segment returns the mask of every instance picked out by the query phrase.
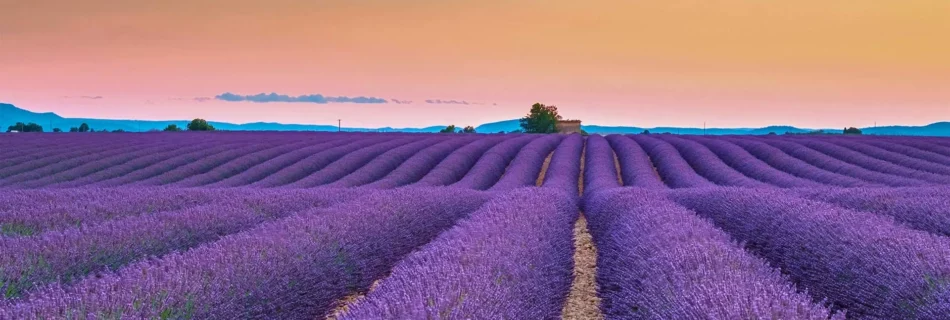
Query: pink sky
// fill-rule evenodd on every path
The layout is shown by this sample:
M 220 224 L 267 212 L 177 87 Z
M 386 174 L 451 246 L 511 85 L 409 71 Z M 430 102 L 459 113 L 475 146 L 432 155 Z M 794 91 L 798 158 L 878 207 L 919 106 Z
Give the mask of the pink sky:
M 557 105 L 564 116 L 599 125 L 678 126 L 742 127 L 787 124 L 805 127 L 832 127 L 930 123 L 950 119 L 950 13 L 950 2 L 943 0 L 870 1 L 810 0 L 777 3 L 751 0 L 591 1 L 488 0 L 476 1 L 402 0 L 251 1 L 171 0 L 161 2 L 36 0 L 0 5 L 0 99 L 34 111 L 52 111 L 68 117 L 187 119 L 198 117 L 220 121 L 334 124 L 339 117 L 349 126 L 414 127 L 443 124 L 471 125 L 520 117 L 534 101 Z M 409 104 L 197 102 L 195 97 L 210 97 L 227 92 L 245 95 L 274 92 L 289 95 L 362 96 L 415 101 Z M 424 103 L 426 99 L 469 101 L 469 105 Z

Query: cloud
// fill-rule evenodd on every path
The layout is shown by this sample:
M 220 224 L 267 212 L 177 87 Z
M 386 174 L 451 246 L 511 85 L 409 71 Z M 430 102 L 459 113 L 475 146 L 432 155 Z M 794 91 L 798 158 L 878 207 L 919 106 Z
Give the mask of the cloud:
M 81 96 L 62 96 L 62 98 L 69 99 L 80 99 L 97 100 L 104 99 L 104 97 L 102 96 L 97 95 L 95 96 L 83 95 Z
M 411 100 L 406 100 L 390 99 L 391 102 L 398 104 L 411 104 L 414 102 Z
M 212 100 L 212 98 L 208 97 L 196 97 L 191 100 L 198 102 L 206 102 Z
M 456 100 L 448 100 L 432 99 L 428 99 L 424 102 L 431 104 L 456 104 L 465 105 L 474 104 L 467 101 L 461 100 L 462 101 Z
M 295 96 L 273 93 L 268 94 L 262 93 L 254 95 L 241 95 L 228 92 L 215 96 L 214 99 L 231 102 L 240 102 L 244 101 L 258 103 L 280 102 L 325 104 L 330 103 L 345 103 L 370 104 L 387 103 L 388 100 L 374 97 L 366 97 L 362 96 L 354 97 L 339 96 L 341 97 L 326 96 L 319 94 L 315 94 Z

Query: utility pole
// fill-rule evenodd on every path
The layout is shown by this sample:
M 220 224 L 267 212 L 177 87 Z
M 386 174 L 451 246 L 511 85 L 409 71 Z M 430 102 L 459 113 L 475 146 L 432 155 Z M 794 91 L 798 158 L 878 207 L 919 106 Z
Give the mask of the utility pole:
M 341 132 L 341 119 L 338 119 L 338 132 Z
M 703 129 L 703 134 L 705 137 L 706 133 L 706 123 L 704 120 Z

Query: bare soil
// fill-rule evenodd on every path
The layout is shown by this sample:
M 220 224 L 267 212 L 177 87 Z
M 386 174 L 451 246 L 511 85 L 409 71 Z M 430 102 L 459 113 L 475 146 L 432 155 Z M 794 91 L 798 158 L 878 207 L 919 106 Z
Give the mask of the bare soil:
M 324 319 L 329 320 L 335 320 L 339 317 L 346 313 L 352 306 L 364 298 L 370 292 L 371 292 L 377 288 L 381 280 L 381 279 L 373 282 L 368 291 L 366 292 L 355 293 L 347 296 L 337 302 L 337 307 Z
M 544 161 L 542 166 L 538 177 L 536 182 L 536 186 L 540 187 L 542 185 L 550 164 L 550 162 L 553 156 L 554 152 L 555 151 L 551 151 Z
M 597 294 L 596 269 L 597 250 L 588 231 L 586 219 L 582 213 L 574 227 L 574 240 L 575 244 L 574 263 L 574 280 L 562 313 L 562 319 L 604 319 L 600 309 L 601 301 Z

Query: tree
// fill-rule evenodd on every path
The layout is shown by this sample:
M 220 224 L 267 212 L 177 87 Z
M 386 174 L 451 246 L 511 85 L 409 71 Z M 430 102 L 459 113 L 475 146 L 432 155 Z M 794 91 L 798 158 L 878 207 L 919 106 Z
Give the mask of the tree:
M 476 131 L 474 127 L 470 126 L 467 126 L 463 128 L 462 133 L 476 133 Z
M 183 130 L 180 128 L 175 124 L 169 124 L 168 126 L 163 129 L 163 131 L 170 132 L 179 132 Z
M 116 129 L 111 131 L 114 133 L 122 133 L 126 131 L 122 129 L 121 129 Z
M 768 135 L 772 136 L 774 135 L 778 135 L 774 132 L 768 132 L 767 136 Z
M 641 132 L 641 134 L 648 135 L 650 134 L 650 131 L 646 129 L 645 128 L 643 132 Z
M 190 131 L 213 131 L 216 129 L 211 125 L 204 119 L 196 118 L 187 125 L 187 129 Z
M 25 124 L 22 122 L 18 122 L 12 126 L 8 126 L 7 132 L 17 131 L 20 132 L 43 132 L 43 127 L 35 123 L 31 123 Z
M 69 132 L 79 132 L 79 128 L 75 127 L 71 127 L 69 130 Z
M 90 132 L 91 130 L 91 129 L 88 124 L 84 123 L 82 123 L 78 128 L 78 132 Z
M 861 135 L 862 133 L 863 132 L 859 129 L 855 127 L 848 127 L 843 130 L 843 134 L 848 134 Z
M 557 131 L 556 125 L 558 121 L 563 118 L 558 114 L 557 107 L 552 105 L 550 107 L 540 103 L 535 103 L 531 108 L 528 114 L 519 121 L 524 133 L 556 133 Z
M 59 128 L 54 128 L 53 131 L 54 132 L 58 133 L 63 131 Z
M 450 125 L 439 131 L 439 133 L 456 133 L 457 129 L 455 125 Z

